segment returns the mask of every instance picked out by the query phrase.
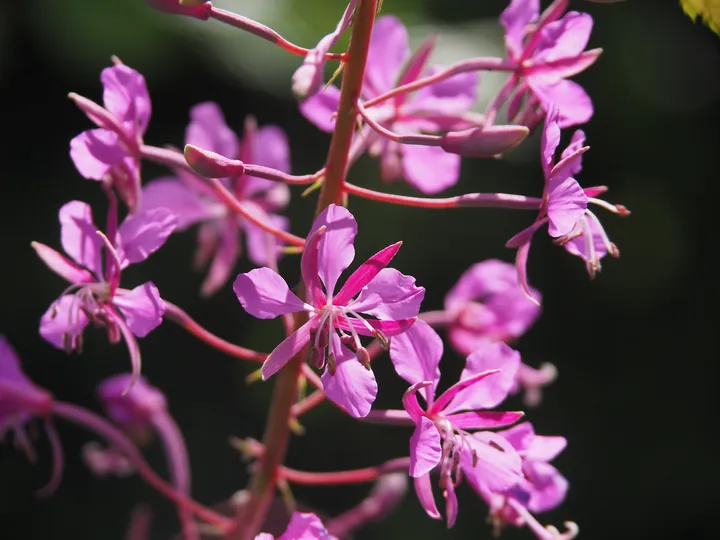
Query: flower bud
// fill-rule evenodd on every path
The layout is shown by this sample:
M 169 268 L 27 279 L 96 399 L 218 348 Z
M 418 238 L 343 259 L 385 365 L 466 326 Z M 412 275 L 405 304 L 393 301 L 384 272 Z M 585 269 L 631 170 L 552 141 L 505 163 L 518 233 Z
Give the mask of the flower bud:
M 470 157 L 493 157 L 513 148 L 519 144 L 528 135 L 530 130 L 526 126 L 512 125 L 483 127 L 448 133 L 442 137 L 440 146 L 446 151 L 452 153 Z
M 219 178 L 238 177 L 244 174 L 245 168 L 242 161 L 230 159 L 219 154 L 189 144 L 185 146 L 184 155 L 187 162 L 196 172 L 202 176 L 209 178 Z

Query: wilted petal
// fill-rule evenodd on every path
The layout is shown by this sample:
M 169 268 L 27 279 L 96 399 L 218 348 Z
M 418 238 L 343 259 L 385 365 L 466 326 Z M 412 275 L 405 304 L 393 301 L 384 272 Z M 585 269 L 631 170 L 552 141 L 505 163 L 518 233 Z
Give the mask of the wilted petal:
M 140 205 L 137 213 L 141 214 L 155 208 L 166 208 L 176 216 L 178 224 L 177 229 L 182 230 L 200 221 L 223 217 L 227 212 L 224 206 L 201 197 L 199 193 L 175 178 L 164 178 L 150 182 L 143 188 Z
M 431 479 L 429 474 L 427 474 L 414 478 L 414 486 L 419 502 L 430 518 L 441 519 L 441 515 L 438 510 L 434 498 L 432 488 Z
M 93 221 L 91 208 L 86 202 L 72 201 L 63 205 L 59 211 L 59 220 L 61 228 L 61 243 L 64 250 L 75 262 L 94 273 L 98 277 L 102 275 L 102 249 L 103 243 L 97 232 L 97 228 Z
M 356 301 L 349 305 L 353 311 L 369 314 L 384 320 L 390 319 L 394 320 L 415 317 L 419 312 L 421 304 L 424 298 L 425 291 L 424 287 L 416 287 L 414 278 L 403 274 L 392 268 L 385 268 L 380 271 L 362 290 Z
M 259 268 L 243 274 L 239 274 L 234 282 L 233 289 L 244 309 L 256 318 L 268 319 L 295 312 L 305 309 L 305 303 L 298 298 L 290 289 L 284 279 L 270 268 Z
M 135 70 L 124 64 L 118 64 L 103 70 L 101 74 L 101 80 L 104 88 L 103 99 L 105 107 L 128 129 L 132 135 L 139 136 L 145 132 L 151 115 L 151 103 L 144 77 Z
M 464 430 L 475 430 L 494 429 L 504 427 L 515 423 L 524 416 L 524 412 L 508 412 L 486 411 L 468 411 L 447 416 L 447 418 L 456 428 Z
M 407 182 L 424 194 L 435 194 L 456 184 L 459 179 L 461 159 L 458 155 L 449 153 L 439 147 L 403 144 L 401 148 L 403 173 Z
M 366 369 L 357 359 L 354 353 L 340 344 L 339 337 L 335 334 L 331 337 L 335 343 L 332 350 L 341 352 L 336 358 L 336 371 L 332 375 L 327 368 L 321 377 L 324 391 L 328 398 L 342 407 L 354 418 L 365 417 L 370 411 L 377 394 L 378 387 L 372 370 Z
M 500 404 L 507 396 L 514 383 L 520 363 L 520 354 L 502 342 L 485 342 L 482 348 L 474 352 L 467 357 L 466 366 L 461 375 L 460 380 L 462 382 L 489 370 L 500 370 L 500 372 L 486 379 L 482 383 L 473 385 L 473 387 L 458 393 L 446 409 L 446 413 L 468 410 L 490 409 Z
M 220 233 L 220 237 L 211 263 L 206 277 L 201 287 L 201 295 L 207 297 L 218 291 L 229 279 L 232 274 L 241 251 L 240 246 L 239 229 L 234 220 L 226 220 Z
M 113 300 L 113 304 L 119 308 L 128 326 L 134 335 L 138 337 L 144 337 L 155 328 L 161 324 L 166 307 L 159 294 L 157 287 L 151 282 L 147 282 L 129 291 L 119 290 Z
M 588 13 L 568 12 L 563 18 L 545 25 L 540 32 L 540 37 L 532 60 L 540 62 L 552 62 L 564 58 L 578 56 L 584 51 L 589 39 L 593 24 L 593 19 Z
M 343 207 L 332 204 L 322 211 L 313 224 L 310 235 L 322 226 L 326 227 L 318 248 L 318 272 L 325 286 L 328 296 L 332 296 L 335 290 L 337 281 L 342 272 L 350 265 L 354 258 L 355 252 L 353 243 L 357 232 L 357 222 L 351 213 Z
M 407 110 L 414 112 L 430 112 L 442 115 L 456 115 L 461 114 L 471 109 L 477 99 L 477 86 L 480 78 L 476 71 L 459 74 L 429 86 L 422 88 L 407 105 Z M 433 66 L 427 75 L 431 75 L 441 71 L 441 67 Z
M 465 439 L 468 448 L 461 453 L 461 464 L 465 477 L 472 486 L 478 491 L 486 489 L 492 492 L 504 492 L 516 485 L 522 480 L 522 461 L 520 456 L 507 441 L 497 434 L 486 431 L 481 431 Z
M 439 362 L 443 354 L 443 344 L 439 335 L 423 320 L 418 320 L 405 332 L 396 336 L 391 340 L 389 354 L 396 371 L 401 377 L 411 384 L 415 384 L 424 381 L 432 382 L 431 388 L 422 390 L 427 403 L 431 403 L 436 388 L 440 378 Z
M 84 312 L 80 309 L 79 302 L 74 295 L 65 295 L 51 305 L 41 318 L 40 325 L 40 335 L 47 341 L 59 349 L 65 350 L 67 346 L 65 335 L 69 335 L 71 344 L 82 333 L 89 322 Z
M 401 69 L 410 56 L 408 33 L 405 27 L 397 17 L 390 15 L 386 15 L 378 18 L 373 28 L 363 86 L 363 93 L 366 98 L 371 98 L 389 90 L 393 87 L 399 76 Z
M 557 238 L 569 234 L 574 228 L 579 220 L 584 214 L 588 204 L 588 199 L 583 190 L 575 179 L 558 175 L 550 178 L 548 183 L 549 197 L 547 208 L 547 214 L 549 221 L 548 229 L 550 236 Z
M 430 472 L 440 461 L 442 453 L 441 444 L 441 437 L 439 432 L 432 421 L 424 417 L 420 417 L 410 441 L 410 469 L 409 473 L 411 477 L 416 478 L 424 475 Z
M 238 138 L 234 131 L 230 129 L 218 104 L 211 102 L 205 102 L 196 105 L 190 109 L 190 122 L 186 129 L 185 136 L 185 143 L 206 149 L 232 159 L 237 158 L 239 147 Z
M 594 111 L 592 101 L 583 88 L 575 82 L 565 79 L 549 82 L 539 77 L 530 77 L 528 83 L 546 111 L 551 107 L 557 107 L 559 111 L 558 126 L 564 128 L 574 125 L 585 123 L 590 120 Z
M 310 338 L 310 330 L 314 321 L 311 319 L 279 344 L 271 353 L 267 358 L 262 367 L 261 374 L 264 381 L 273 375 L 283 367 L 296 354 L 300 351 L 305 344 L 307 344 Z
M 89 283 L 96 280 L 88 271 L 81 268 L 58 252 L 51 248 L 43 244 L 33 241 L 31 245 L 41 259 L 51 270 L 71 283 Z
M 525 33 L 526 26 L 538 17 L 540 8 L 540 4 L 539 0 L 511 0 L 510 4 L 502 13 L 499 20 L 506 30 L 505 39 L 506 47 L 515 59 L 520 56 L 523 50 L 523 40 Z
M 84 132 L 72 139 L 70 143 L 70 156 L 78 171 L 82 176 L 88 179 L 101 180 L 126 157 L 126 153 L 119 144 L 118 137 L 114 132 L 104 129 L 92 129 Z
M 335 116 L 338 109 L 340 97 L 340 90 L 336 86 L 330 85 L 319 92 L 300 103 L 300 110 L 304 117 L 321 130 L 328 132 L 333 132 L 335 125 Z
M 176 228 L 179 220 L 171 210 L 162 207 L 152 209 L 142 213 L 133 214 L 127 217 L 120 226 L 118 232 L 118 256 L 123 264 L 134 264 L 142 261 L 161 247 Z

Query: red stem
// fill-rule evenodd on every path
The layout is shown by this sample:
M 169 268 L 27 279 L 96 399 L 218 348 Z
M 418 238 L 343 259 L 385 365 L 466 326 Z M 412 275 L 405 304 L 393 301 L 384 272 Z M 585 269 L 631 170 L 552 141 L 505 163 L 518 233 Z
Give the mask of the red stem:
M 283 479 L 291 483 L 307 485 L 322 486 L 353 484 L 366 483 L 375 481 L 381 476 L 388 473 L 408 469 L 410 461 L 407 457 L 393 459 L 378 466 L 352 470 L 327 472 L 314 472 L 302 471 L 284 467 L 280 467 L 280 474 Z

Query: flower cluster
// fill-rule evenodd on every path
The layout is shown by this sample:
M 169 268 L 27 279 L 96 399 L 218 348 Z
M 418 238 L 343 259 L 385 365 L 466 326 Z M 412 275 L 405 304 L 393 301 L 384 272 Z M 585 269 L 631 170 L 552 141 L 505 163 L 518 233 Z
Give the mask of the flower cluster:
M 503 402 L 520 391 L 528 407 L 540 405 L 542 389 L 557 378 L 556 366 L 525 364 L 514 346 L 540 315 L 541 294 L 527 283 L 528 254 L 534 234 L 546 225 L 553 242 L 584 261 L 591 278 L 605 255 L 619 256 L 590 204 L 627 216 L 628 210 L 600 199 L 604 186 L 582 188 L 578 180 L 586 147 L 584 132 L 575 130 L 558 159 L 563 129 L 589 121 L 595 111 L 587 92 L 569 78 L 594 64 L 602 50 L 586 50 L 593 23 L 590 15 L 567 10 L 568 0 L 556 0 L 541 13 L 539 0 L 512 0 L 499 19 L 505 30 L 505 58 L 467 58 L 445 67 L 430 63 L 436 39 L 432 36 L 411 52 L 407 29 L 395 15 L 379 15 L 379 0 L 350 0 L 335 29 L 310 49 L 298 46 L 264 25 L 201 0 L 145 0 L 154 9 L 203 21 L 215 20 L 249 32 L 303 58 L 291 82 L 303 116 L 333 137 L 324 168 L 309 175 L 291 174 L 290 143 L 280 127 L 261 125 L 248 116 L 238 136 L 215 102 L 192 106 L 183 149 L 145 144 L 152 108 L 144 76 L 120 61 L 102 71 L 103 105 L 72 93 L 70 97 L 96 126 L 70 140 L 70 157 L 81 176 L 99 182 L 107 199 L 105 227 L 95 225 L 90 204 L 72 200 L 59 209 L 61 252 L 38 242 L 31 244 L 42 261 L 69 284 L 40 318 L 39 335 L 56 348 L 81 352 L 86 326 L 104 328 L 111 343 L 126 341 L 132 372 L 111 376 L 97 387 L 105 417 L 59 400 L 26 378 L 9 343 L 0 336 L 0 430 L 12 430 L 21 446 L 33 453 L 24 425 L 40 419 L 54 449 L 55 473 L 42 493 L 50 493 L 60 482 L 63 454 L 53 423 L 56 418 L 80 424 L 101 437 L 84 448 L 87 465 L 100 476 L 137 474 L 176 504 L 184 539 L 200 539 L 199 519 L 223 538 L 270 540 L 268 531 L 283 527 L 265 521 L 276 487 L 288 495 L 292 484 L 329 485 L 375 482 L 375 487 L 361 504 L 323 522 L 314 514 L 289 510 L 283 540 L 343 538 L 368 522 L 385 517 L 403 496 L 410 477 L 424 513 L 453 527 L 460 510 L 456 493 L 463 479 L 487 505 L 494 528 L 527 526 L 540 540 L 570 540 L 579 530 L 569 521 L 564 532 L 541 524 L 534 515 L 560 505 L 569 483 L 551 463 L 567 444 L 563 437 L 537 435 L 524 413 Z M 142 376 L 138 342 L 166 319 L 213 347 L 237 358 L 261 363 L 260 378 L 278 378 L 264 441 L 240 440 L 236 446 L 254 461 L 252 483 L 235 500 L 235 517 L 225 517 L 191 499 L 190 458 L 163 393 Z M 390 265 L 403 243 L 401 238 L 352 268 L 360 221 L 350 210 L 355 197 L 431 210 L 465 207 L 536 211 L 536 220 L 506 243 L 516 250 L 515 265 L 492 258 L 472 265 L 446 294 L 443 309 L 422 311 L 426 288 Z M 209 268 L 199 294 L 222 294 L 229 281 L 244 311 L 259 319 L 282 319 L 287 335 L 267 354 L 225 341 L 197 323 L 178 306 L 162 298 L 153 282 L 121 288 L 123 270 L 148 258 L 174 234 L 198 226 L 194 268 Z M 290 430 L 299 428 L 299 417 L 327 399 L 353 420 L 409 428 L 409 452 L 385 463 L 358 470 L 311 472 L 288 468 L 283 462 Z M 458 182 L 462 157 L 497 157 L 517 146 L 536 128 L 543 129 L 539 156 L 544 180 L 538 196 L 498 193 L 467 193 L 454 197 L 430 198 Z M 408 196 L 376 191 L 348 182 L 348 169 L 365 153 L 378 159 L 383 181 L 403 180 L 424 196 Z M 372 367 L 386 352 L 397 374 L 408 383 L 400 410 L 375 407 L 379 384 Z M 285 212 L 293 186 L 307 186 L 306 195 L 319 190 L 317 210 L 310 229 L 297 236 Z M 482 71 L 504 71 L 508 78 L 482 114 L 474 109 Z M 145 463 L 140 448 L 158 436 L 168 460 L 168 483 Z M 458 381 L 441 391 L 441 374 L 452 362 L 437 331 L 444 331 L 452 348 L 466 359 Z M 279 256 L 298 253 L 301 282 L 294 286 L 278 273 Z M 142 177 L 143 160 L 168 167 L 171 175 L 145 182 Z M 343 78 L 339 87 L 325 80 L 325 65 L 339 60 Z M 244 252 L 254 269 L 236 275 L 236 264 Z M 344 33 L 352 34 L 347 52 L 331 51 Z M 435 486 L 444 499 L 444 511 L 438 509 Z

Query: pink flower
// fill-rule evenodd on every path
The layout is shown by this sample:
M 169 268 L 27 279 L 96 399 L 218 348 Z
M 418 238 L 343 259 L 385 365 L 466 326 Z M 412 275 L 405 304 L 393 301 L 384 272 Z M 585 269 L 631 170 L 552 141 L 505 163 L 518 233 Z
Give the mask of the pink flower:
M 75 95 L 71 95 L 77 104 L 99 128 L 84 132 L 72 139 L 70 145 L 70 155 L 79 173 L 86 178 L 100 181 L 114 188 L 132 211 L 138 205 L 140 193 L 140 160 L 139 151 L 151 114 L 151 104 L 144 77 L 131 68 L 121 63 L 102 70 L 101 78 L 104 90 L 103 97 L 104 108 L 89 100 Z
M 205 20 L 209 19 L 212 6 L 209 0 L 185 0 L 181 6 L 181 0 L 145 0 L 145 2 L 155 9 L 166 13 L 190 16 L 198 19 Z
M 464 73 L 425 88 L 410 96 L 405 93 L 367 110 L 373 119 L 387 129 L 403 135 L 422 132 L 436 132 L 471 127 L 465 116 L 476 101 L 477 73 Z M 429 41 L 411 57 L 409 49 L 407 30 L 395 16 L 383 16 L 377 19 L 372 36 L 361 97 L 368 100 L 386 92 L 397 86 L 409 83 L 428 73 L 427 62 L 434 42 Z M 434 194 L 455 184 L 459 176 L 461 158 L 438 147 L 401 144 L 388 140 L 373 132 L 364 135 L 372 155 L 380 158 L 381 177 L 387 181 L 402 178 L 423 193 Z M 330 86 L 301 104 L 300 109 L 304 116 L 323 131 L 333 131 L 334 115 L 338 108 L 340 92 L 336 86 Z
M 562 128 L 587 122 L 593 115 L 593 106 L 589 97 L 582 87 L 567 79 L 591 66 L 601 53 L 601 49 L 585 51 L 593 25 L 592 17 L 588 14 L 571 11 L 561 17 L 567 3 L 554 3 L 541 17 L 538 0 L 512 0 L 499 19 L 506 30 L 505 43 L 509 60 L 517 63 L 516 75 L 521 82 L 507 114 L 512 117 L 519 108 L 521 99 L 525 99 L 530 107 L 538 103 L 548 113 L 552 107 L 559 109 L 558 123 Z
M 553 527 L 546 528 L 539 524 L 532 514 L 548 511 L 558 506 L 564 500 L 568 487 L 568 482 L 560 472 L 550 463 L 566 446 L 566 438 L 558 436 L 540 436 L 535 434 L 532 424 L 525 422 L 507 430 L 498 433 L 515 448 L 522 458 L 522 469 L 525 478 L 506 493 L 501 494 L 490 491 L 481 478 L 469 476 L 467 481 L 488 503 L 494 525 L 498 529 L 507 524 L 519 527 L 526 525 L 532 529 L 541 540 L 556 540 L 572 538 L 577 532 L 577 525 L 567 523 L 568 532 L 561 534 Z
M 276 255 L 277 240 L 227 209 L 204 184 L 203 179 L 184 170 L 177 170 L 175 178 L 162 178 L 149 183 L 143 190 L 141 209 L 164 207 L 177 214 L 180 230 L 199 224 L 195 265 L 200 268 L 210 262 L 208 274 L 201 288 L 201 295 L 208 296 L 214 294 L 227 282 L 242 252 L 241 235 L 245 234 L 249 258 L 255 265 L 267 265 Z M 291 170 L 288 141 L 283 131 L 276 126 L 266 126 L 258 129 L 252 117 L 247 119 L 243 139 L 239 142 L 236 135 L 227 125 L 221 110 L 216 103 L 206 102 L 194 106 L 190 113 L 191 121 L 186 130 L 185 144 L 192 144 L 233 159 L 238 158 L 245 162 L 273 168 L 285 172 Z M 287 231 L 289 224 L 288 219 L 276 213 L 288 204 L 290 194 L 287 185 L 246 175 L 222 181 L 249 210 L 277 228 Z
M 404 407 L 416 425 L 415 431 L 410 441 L 410 476 L 414 477 L 417 495 L 427 514 L 436 519 L 440 518 L 432 493 L 429 472 L 440 464 L 440 485 L 445 495 L 448 527 L 453 525 L 457 515 L 457 502 L 454 487 L 460 478 L 460 468 L 465 475 L 478 478 L 491 487 L 491 492 L 505 492 L 521 480 L 520 457 L 502 438 L 485 430 L 470 436 L 467 430 L 484 430 L 511 425 L 524 415 L 520 412 L 500 412 L 483 410 L 496 407 L 505 399 L 513 383 L 520 361 L 520 355 L 503 343 L 485 343 L 484 347 L 469 356 L 459 382 L 436 398 L 435 393 L 440 376 L 438 365 L 443 353 L 442 339 L 424 321 L 419 320 L 407 332 L 391 339 L 390 356 L 398 374 L 413 385 L 406 391 L 403 400 Z M 419 391 L 426 403 L 425 410 L 420 406 L 417 397 Z
M 368 354 L 360 341 L 359 335 L 374 336 L 386 341 L 388 337 L 404 332 L 414 323 L 426 290 L 416 286 L 413 278 L 387 267 L 402 243 L 392 244 L 374 255 L 354 271 L 336 294 L 336 286 L 341 273 L 352 263 L 355 254 L 353 244 L 358 225 L 351 213 L 343 207 L 331 205 L 318 216 L 311 229 L 302 256 L 301 267 L 308 300 L 303 302 L 292 292 L 283 278 L 269 268 L 259 268 L 238 276 L 234 284 L 234 290 L 246 311 L 257 318 L 267 319 L 305 310 L 310 319 L 273 350 L 261 368 L 264 380 L 278 371 L 312 339 L 312 355 L 319 367 L 326 366 L 322 379 L 327 396 L 346 409 L 354 417 L 366 416 L 377 393 L 377 384 L 369 367 Z M 355 348 L 355 353 L 345 345 Z
M 277 540 L 337 540 L 336 537 L 330 535 L 320 519 L 312 513 L 306 513 L 294 512 L 286 530 Z M 255 537 L 255 540 L 275 540 L 272 534 L 262 533 Z
M 177 225 L 177 219 L 166 209 L 160 208 L 127 217 L 110 239 L 101 234 L 92 220 L 90 205 L 79 201 L 73 201 L 64 205 L 59 212 L 62 246 L 68 257 L 41 243 L 32 244 L 38 255 L 51 269 L 71 284 L 43 315 L 40 324 L 40 335 L 56 347 L 69 351 L 82 349 L 82 332 L 90 322 L 107 330 L 110 341 L 114 343 L 124 338 L 130 352 L 134 381 L 138 379 L 140 372 L 140 353 L 134 336 L 144 337 L 161 323 L 166 308 L 154 284 L 147 282 L 131 290 L 119 288 L 121 271 L 129 265 L 143 261 L 152 253 L 161 247 Z

